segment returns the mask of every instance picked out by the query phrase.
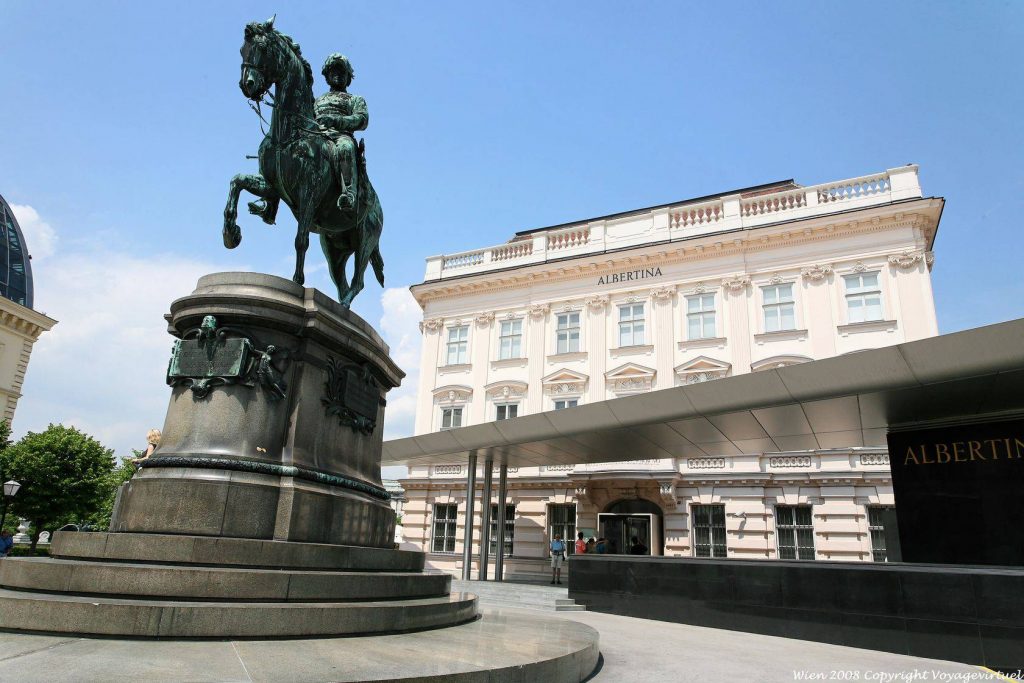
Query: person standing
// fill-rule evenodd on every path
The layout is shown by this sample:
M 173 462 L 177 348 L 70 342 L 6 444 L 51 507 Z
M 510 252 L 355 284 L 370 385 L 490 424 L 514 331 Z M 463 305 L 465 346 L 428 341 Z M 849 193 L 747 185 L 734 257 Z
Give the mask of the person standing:
M 561 534 L 556 534 L 554 540 L 550 542 L 550 547 L 552 574 L 551 584 L 561 584 L 560 576 L 562 564 L 565 558 L 566 547 Z
M 583 532 L 578 532 L 577 537 L 575 544 L 575 554 L 584 554 L 586 551 L 586 543 Z
M 7 557 L 13 547 L 14 543 L 12 534 L 7 530 L 5 529 L 0 532 L 0 558 Z

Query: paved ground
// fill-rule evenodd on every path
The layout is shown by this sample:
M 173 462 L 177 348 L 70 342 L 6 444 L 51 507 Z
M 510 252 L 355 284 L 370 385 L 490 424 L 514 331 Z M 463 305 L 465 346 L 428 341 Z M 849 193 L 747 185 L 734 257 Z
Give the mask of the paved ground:
M 160 641 L 72 638 L 0 633 L 0 680 L 20 683 L 74 681 L 317 681 L 347 679 L 385 680 L 401 672 L 444 676 L 479 664 L 512 665 L 519 656 L 541 654 L 538 644 L 523 648 L 526 631 L 556 651 L 559 633 L 567 630 L 539 625 L 537 611 L 503 607 L 483 606 L 484 620 L 473 625 L 411 634 L 369 638 L 257 641 Z M 602 667 L 590 680 L 596 683 L 723 681 L 770 683 L 807 680 L 897 683 L 924 681 L 1007 681 L 979 667 L 839 646 L 589 612 L 551 612 L 541 618 L 585 624 L 599 631 Z M 488 630 L 503 626 L 512 627 L 480 637 L 466 637 L 485 622 Z M 530 680 L 541 683 L 545 675 Z
M 714 629 L 591 612 L 565 612 L 552 615 L 588 624 L 600 632 L 603 667 L 591 680 L 595 683 L 610 683 L 670 681 L 676 683 L 720 681 L 724 682 L 791 683 L 798 680 L 846 681 L 889 683 L 927 681 L 994 681 L 1007 680 L 981 668 L 963 664 L 777 637 Z

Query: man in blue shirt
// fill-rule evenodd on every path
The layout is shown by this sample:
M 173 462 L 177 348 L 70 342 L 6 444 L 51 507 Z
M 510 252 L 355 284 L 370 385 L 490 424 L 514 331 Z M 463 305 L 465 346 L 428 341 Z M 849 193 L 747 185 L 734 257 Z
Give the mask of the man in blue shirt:
M 560 575 L 562 564 L 565 558 L 565 554 L 566 548 L 563 540 L 561 534 L 556 534 L 554 540 L 550 542 L 550 547 L 552 574 L 551 584 L 561 584 Z
M 0 557 L 6 557 L 14 545 L 13 538 L 10 532 L 6 530 L 0 531 Z

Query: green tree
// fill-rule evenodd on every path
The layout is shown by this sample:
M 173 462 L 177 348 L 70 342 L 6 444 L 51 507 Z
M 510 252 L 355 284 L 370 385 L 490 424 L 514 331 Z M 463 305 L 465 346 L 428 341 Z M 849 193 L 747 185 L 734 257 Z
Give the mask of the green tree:
M 108 476 L 108 489 L 97 511 L 85 521 L 99 531 L 105 531 L 109 529 L 111 518 L 116 497 L 119 487 L 130 479 L 137 469 L 135 465 L 127 459 L 122 459 L 118 465 L 114 468 Z M 138 458 L 144 456 L 144 451 L 133 449 L 133 457 Z
M 6 478 L 17 479 L 23 485 L 10 504 L 10 512 L 28 520 L 32 523 L 31 549 L 34 553 L 41 531 L 67 521 L 83 519 L 93 515 L 100 509 L 110 489 L 114 460 L 112 451 L 102 446 L 98 441 L 74 428 L 51 424 L 46 430 L 40 433 L 29 432 L 19 441 L 0 451 L 0 469 Z

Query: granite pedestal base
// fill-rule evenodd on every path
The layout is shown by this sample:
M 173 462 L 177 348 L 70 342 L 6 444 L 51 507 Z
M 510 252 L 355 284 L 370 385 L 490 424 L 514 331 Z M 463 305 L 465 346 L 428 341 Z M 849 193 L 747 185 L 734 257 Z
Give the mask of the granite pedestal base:
M 423 554 L 404 551 L 288 542 L 159 535 L 56 532 L 49 558 L 11 558 L 0 561 L 0 628 L 39 632 L 136 637 L 206 638 L 213 637 L 299 637 L 401 632 L 451 626 L 473 620 L 477 614 L 477 597 L 467 593 L 450 594 L 450 576 L 422 574 Z
M 322 293 L 278 277 L 253 273 L 218 273 L 201 277 L 193 293 L 172 303 L 167 329 L 176 339 L 167 377 L 172 388 L 160 446 L 122 489 L 112 518 L 111 531 L 219 536 L 388 548 L 393 545 L 395 518 L 379 476 L 386 392 L 399 385 L 404 374 L 388 356 L 388 347 L 368 323 Z

